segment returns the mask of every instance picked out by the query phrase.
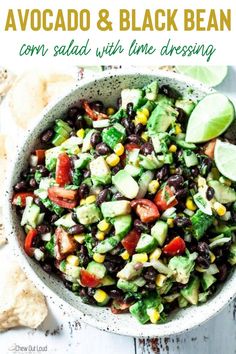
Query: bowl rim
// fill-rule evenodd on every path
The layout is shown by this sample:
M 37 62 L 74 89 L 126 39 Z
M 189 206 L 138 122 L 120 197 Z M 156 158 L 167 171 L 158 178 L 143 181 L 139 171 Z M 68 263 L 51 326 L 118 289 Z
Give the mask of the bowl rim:
M 191 317 L 191 323 L 186 323 L 183 320 L 181 325 L 176 328 L 171 323 L 174 319 L 165 324 L 155 325 L 141 325 L 142 329 L 138 332 L 137 328 L 126 328 L 120 327 L 112 322 L 108 324 L 104 321 L 99 321 L 91 314 L 86 314 L 77 308 L 70 304 L 46 285 L 43 281 L 30 265 L 24 252 L 19 245 L 11 216 L 12 213 L 9 193 L 12 189 L 12 177 L 18 160 L 18 156 L 28 140 L 32 130 L 36 128 L 46 114 L 47 114 L 53 109 L 55 105 L 78 89 L 91 83 L 105 78 L 109 79 L 112 76 L 131 76 L 135 75 L 159 77 L 163 78 L 174 79 L 179 82 L 190 85 L 206 94 L 215 92 L 217 91 L 200 82 L 178 73 L 161 70 L 157 70 L 145 69 L 141 67 L 137 68 L 119 69 L 115 69 L 93 74 L 89 78 L 85 78 L 81 80 L 55 99 L 48 105 L 43 110 L 32 122 L 29 126 L 27 130 L 23 135 L 20 143 L 17 147 L 17 151 L 15 157 L 9 160 L 7 170 L 5 181 L 4 205 L 6 206 L 3 210 L 4 224 L 5 228 L 9 235 L 9 246 L 15 256 L 19 257 L 20 265 L 27 275 L 32 281 L 42 292 L 45 296 L 60 307 L 63 306 L 67 313 L 88 324 L 101 330 L 121 335 L 130 336 L 140 338 L 157 337 L 161 337 L 179 334 L 200 326 L 220 312 L 231 302 L 236 295 L 236 273 L 234 277 L 235 287 L 228 287 L 226 282 L 220 292 L 224 292 L 224 302 L 219 300 L 219 293 L 211 301 L 211 303 L 207 303 L 207 314 L 203 314 L 195 318 Z M 146 333 L 144 328 L 153 328 Z M 198 312 L 201 314 L 201 305 Z

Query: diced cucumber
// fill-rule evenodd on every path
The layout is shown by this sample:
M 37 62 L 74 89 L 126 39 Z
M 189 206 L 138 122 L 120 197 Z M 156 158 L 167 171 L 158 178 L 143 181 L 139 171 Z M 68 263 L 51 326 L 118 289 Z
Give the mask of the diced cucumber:
M 87 225 L 95 223 L 101 220 L 101 216 L 100 209 L 94 204 L 90 204 L 86 205 L 80 206 L 75 209 L 76 211 L 77 217 L 80 223 L 84 225 Z
M 199 278 L 195 277 L 193 277 L 191 278 L 188 285 L 180 291 L 181 295 L 191 304 L 193 305 L 197 305 L 198 304 L 198 300 L 199 292 L 200 282 Z
M 139 199 L 144 197 L 147 192 L 149 183 L 151 182 L 154 176 L 154 173 L 150 171 L 145 171 L 140 178 L 138 182 L 139 187 L 139 191 L 137 197 L 135 198 Z
M 158 220 L 155 224 L 151 229 L 151 234 L 153 238 L 155 238 L 160 246 L 164 246 L 163 245 L 165 242 L 167 235 L 168 231 L 168 227 L 167 223 L 161 220 Z
M 123 136 L 126 136 L 126 131 L 124 126 L 119 123 L 114 123 L 113 126 L 115 129 L 122 133 Z
M 70 277 L 71 281 L 75 281 L 79 278 L 80 272 L 80 270 L 81 268 L 77 266 L 74 266 L 68 263 L 66 263 L 65 268 L 65 274 L 69 276 Z
M 60 146 L 69 136 L 69 135 L 66 137 L 62 135 L 59 135 L 57 132 L 53 138 L 52 143 L 54 146 Z
M 114 148 L 118 143 L 122 142 L 124 138 L 124 133 L 123 135 L 120 131 L 113 127 L 108 128 L 110 129 L 103 130 L 102 134 L 102 138 L 103 142 L 107 145 L 112 149 L 114 149 Z
M 95 129 L 98 128 L 104 128 L 109 127 L 111 122 L 110 121 L 109 119 L 103 119 L 99 120 L 93 121 L 93 126 Z
M 105 219 L 106 218 L 113 217 L 121 215 L 125 215 L 130 214 L 131 210 L 130 202 L 125 200 L 120 200 L 118 201 L 114 201 L 106 202 L 102 203 L 101 208 L 102 213 Z
M 74 161 L 74 165 L 75 169 L 81 169 L 86 168 L 90 161 L 91 161 L 92 157 L 89 153 L 83 153 L 79 155 L 79 159 Z
M 130 230 L 132 225 L 132 219 L 131 215 L 119 215 L 121 216 L 116 216 L 114 219 L 114 221 L 115 235 L 119 235 L 121 237 L 125 236 Z
M 208 180 L 208 185 L 214 189 L 215 193 L 215 197 L 218 202 L 224 204 L 231 203 L 235 201 L 236 201 L 236 193 L 234 189 L 230 187 L 223 184 L 216 180 L 210 180 L 209 182 Z
M 125 292 L 137 292 L 138 290 L 138 286 L 132 281 L 128 281 L 123 279 L 119 279 L 117 283 L 117 288 L 120 289 Z
M 33 228 L 37 228 L 36 227 L 38 224 L 38 218 L 40 214 L 40 209 L 38 205 L 31 203 L 33 204 L 27 203 L 23 213 L 21 222 L 21 226 L 28 224 Z M 29 198 L 33 199 L 31 197 L 27 197 L 26 200 Z M 31 201 L 32 203 L 32 200 Z
M 155 155 L 156 154 L 151 154 L 146 156 L 142 155 L 139 155 L 140 159 L 140 166 L 141 166 L 147 170 L 153 170 L 159 168 L 160 168 L 164 165 L 164 161 L 159 160 Z
M 105 276 L 107 271 L 105 266 L 103 264 L 95 262 L 96 261 L 91 261 L 88 265 L 86 270 L 90 273 L 95 275 L 97 278 L 101 279 Z
M 183 155 L 185 163 L 187 167 L 191 167 L 197 165 L 198 163 L 198 159 L 196 154 L 191 150 L 184 150 Z
M 142 168 L 138 167 L 128 164 L 127 164 L 124 169 L 127 173 L 128 172 L 129 175 L 133 177 L 136 177 L 140 175 L 142 171 Z
M 139 187 L 137 183 L 134 178 L 129 175 L 126 170 L 120 170 L 116 175 L 112 177 L 112 181 L 115 186 L 120 193 L 124 196 L 129 199 L 133 199 L 137 196 L 139 189 Z
M 140 149 L 134 149 L 128 152 L 127 160 L 127 164 L 136 165 L 138 164 L 139 160 L 139 153 Z
M 176 137 L 170 136 L 171 140 L 175 142 L 177 146 L 178 146 L 184 149 L 194 150 L 198 147 L 195 144 L 184 141 L 186 140 L 177 139 Z
M 72 130 L 72 129 L 67 122 L 64 121 L 60 119 L 57 119 L 55 123 L 56 123 L 56 127 L 61 127 L 67 131 L 69 134 Z
M 120 235 L 117 235 L 109 237 L 104 240 L 100 242 L 94 247 L 93 252 L 103 254 L 109 252 L 113 249 L 118 245 L 122 238 Z
M 211 285 L 216 282 L 217 279 L 212 275 L 208 273 L 204 272 L 201 280 L 201 284 L 202 286 L 204 291 L 205 291 L 209 288 L 210 288 Z
M 173 164 L 174 160 L 173 158 L 173 154 L 171 153 L 165 153 L 164 156 L 164 164 L 169 164 L 169 165 Z
M 60 136 L 65 138 L 68 139 L 69 135 L 68 131 L 63 128 L 64 127 L 56 126 L 55 129 L 54 129 L 57 134 L 56 135 L 56 136 Z
M 132 316 L 136 318 L 141 324 L 143 324 L 147 323 L 150 319 L 147 313 L 147 309 L 143 301 L 139 300 L 139 301 L 130 306 L 129 310 Z
M 146 252 L 150 252 L 154 250 L 155 249 L 157 245 L 157 241 L 155 238 L 148 234 L 142 233 L 135 250 L 138 253 Z
M 115 284 L 116 283 L 114 279 L 108 275 L 107 275 L 102 279 L 101 284 L 103 286 L 110 286 Z
M 54 223 L 57 226 L 63 226 L 67 228 L 69 228 L 75 225 L 76 224 L 72 219 L 72 213 L 67 213 L 69 214 L 64 215 L 60 218 Z
M 203 196 L 200 192 L 196 194 L 193 197 L 195 203 L 202 212 L 208 215 L 212 215 L 212 211 L 211 204 L 206 198 L 207 197 Z
M 121 92 L 122 109 L 126 109 L 128 103 L 133 103 L 133 106 L 135 110 L 144 104 L 145 100 L 143 98 L 143 91 L 140 89 L 123 89 Z

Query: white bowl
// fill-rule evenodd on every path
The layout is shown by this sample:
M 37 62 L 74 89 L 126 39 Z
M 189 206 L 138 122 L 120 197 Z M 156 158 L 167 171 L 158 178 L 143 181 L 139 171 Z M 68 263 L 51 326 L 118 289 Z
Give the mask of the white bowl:
M 177 74 L 161 71 L 150 72 L 134 70 L 119 70 L 98 74 L 95 79 L 83 80 L 66 95 L 47 107 L 35 121 L 33 127 L 28 132 L 23 144 L 20 148 L 15 161 L 11 163 L 11 169 L 7 179 L 5 214 L 5 222 L 13 252 L 23 268 L 36 285 L 46 296 L 57 304 L 59 309 L 63 309 L 72 316 L 100 329 L 124 335 L 139 337 L 167 336 L 190 330 L 194 327 L 200 325 L 216 314 L 236 296 L 236 272 L 232 272 L 228 279 L 219 289 L 215 295 L 210 298 L 208 302 L 198 307 L 194 306 L 174 312 L 165 324 L 155 325 L 151 324 L 141 325 L 130 314 L 113 315 L 109 308 L 94 307 L 82 303 L 79 297 L 66 289 L 61 281 L 43 271 L 41 267 L 32 259 L 25 255 L 23 248 L 24 234 L 19 224 L 19 218 L 11 207 L 12 187 L 17 181 L 22 170 L 26 167 L 29 155 L 38 142 L 37 138 L 55 119 L 64 115 L 69 106 L 81 99 L 95 100 L 99 99 L 109 105 L 115 104 L 122 88 L 142 87 L 156 78 L 160 85 L 168 84 L 194 100 L 201 99 L 207 94 L 215 91 L 198 82 Z

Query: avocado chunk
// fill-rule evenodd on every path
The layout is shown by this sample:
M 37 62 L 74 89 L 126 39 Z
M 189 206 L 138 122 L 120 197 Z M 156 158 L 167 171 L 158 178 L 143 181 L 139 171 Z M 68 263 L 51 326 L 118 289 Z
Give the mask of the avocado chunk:
M 106 202 L 102 203 L 101 208 L 102 213 L 105 219 L 106 218 L 110 218 L 115 217 L 121 215 L 126 215 L 131 213 L 131 209 L 130 202 L 125 200 L 122 200 L 118 201 L 114 201 Z
M 99 156 L 99 157 L 90 162 L 90 166 L 91 178 L 94 185 L 105 185 L 110 183 L 111 181 L 111 173 L 110 169 L 103 156 Z
M 154 135 L 161 132 L 166 132 L 169 127 L 175 120 L 178 113 L 175 109 L 169 106 L 161 105 L 157 105 L 155 109 L 152 112 L 148 121 L 147 126 L 148 131 L 149 135 Z
M 120 193 L 124 196 L 129 199 L 133 199 L 137 196 L 139 189 L 138 183 L 136 182 L 134 178 L 129 175 L 127 171 L 123 170 L 120 170 L 116 175 L 112 177 L 112 181 L 115 186 Z
M 86 225 L 92 224 L 97 222 L 101 220 L 101 216 L 100 209 L 94 204 L 90 204 L 86 205 L 80 206 L 75 209 L 76 210 L 76 214 L 78 219 L 81 224 Z
M 67 213 L 69 214 L 64 215 L 60 218 L 54 223 L 57 226 L 64 226 L 65 228 L 69 228 L 75 225 L 76 224 L 72 219 L 72 213 Z
M 40 210 L 39 206 L 33 203 L 33 198 L 31 197 L 27 197 L 26 200 L 26 206 L 23 213 L 21 221 L 21 226 L 23 226 L 27 224 L 34 228 L 39 224 Z
M 106 268 L 103 264 L 95 262 L 96 261 L 91 261 L 88 265 L 86 270 L 90 273 L 95 275 L 97 278 L 102 279 L 106 274 Z
M 138 253 L 146 252 L 150 252 L 154 250 L 156 248 L 157 244 L 157 240 L 153 237 L 150 235 L 143 233 L 142 233 L 135 250 Z
M 217 279 L 212 275 L 206 272 L 204 272 L 201 280 L 201 284 L 204 291 L 205 291 L 215 282 L 216 282 Z
M 114 219 L 115 236 L 116 235 L 120 235 L 118 236 L 123 237 L 130 231 L 132 224 L 132 220 L 131 215 L 119 215 L 121 216 L 116 216 Z
M 187 286 L 180 291 L 181 295 L 191 304 L 193 305 L 197 305 L 198 303 L 199 292 L 200 282 L 199 278 L 195 277 L 192 277 L 192 278 Z
M 175 107 L 180 108 L 185 112 L 187 116 L 191 116 L 190 115 L 195 107 L 195 104 L 192 100 L 188 99 L 177 99 L 175 103 Z
M 236 265 L 236 243 L 233 243 L 230 247 L 229 252 L 230 250 L 228 261 L 232 266 L 235 265 Z
M 142 270 L 141 269 L 137 269 L 134 267 L 136 263 L 134 262 L 129 262 L 131 263 L 127 263 L 117 274 L 117 277 L 126 280 L 133 280 L 133 279 L 138 277 L 140 274 Z
M 158 220 L 155 224 L 151 229 L 151 234 L 157 241 L 160 246 L 164 246 L 163 245 L 166 239 L 168 230 L 168 226 L 167 223 L 161 220 Z
M 184 284 L 187 284 L 189 280 L 192 271 L 193 271 L 195 263 L 194 262 L 191 258 L 192 257 L 182 256 L 174 256 L 174 257 L 170 259 L 168 266 L 169 269 L 173 271 L 173 274 L 177 282 Z
M 198 240 L 200 240 L 204 235 L 208 228 L 212 225 L 214 218 L 213 216 L 205 214 L 201 210 L 197 210 L 197 212 L 191 217 L 192 227 L 191 229 L 192 231 L 193 236 Z
M 153 81 L 144 88 L 145 92 L 145 96 L 148 100 L 155 101 L 157 98 L 158 92 L 159 86 L 158 88 L 158 83 L 157 81 Z
M 214 189 L 215 193 L 215 197 L 218 202 L 224 204 L 231 203 L 235 201 L 236 201 L 236 193 L 234 189 L 228 186 L 227 186 L 220 182 L 216 180 L 210 180 L 208 183 L 208 185 Z
M 197 165 L 198 163 L 198 159 L 196 154 L 191 150 L 184 150 L 183 155 L 185 163 L 187 167 L 191 167 Z
M 121 92 L 121 94 L 122 108 L 125 109 L 127 108 L 127 104 L 129 103 L 133 103 L 133 107 L 135 110 L 141 106 L 145 103 L 145 99 L 143 97 L 143 91 L 140 89 L 123 89 Z
M 123 279 L 119 279 L 117 283 L 117 288 L 120 289 L 125 292 L 136 292 L 138 291 L 138 287 L 135 283 L 134 281 L 128 281 Z

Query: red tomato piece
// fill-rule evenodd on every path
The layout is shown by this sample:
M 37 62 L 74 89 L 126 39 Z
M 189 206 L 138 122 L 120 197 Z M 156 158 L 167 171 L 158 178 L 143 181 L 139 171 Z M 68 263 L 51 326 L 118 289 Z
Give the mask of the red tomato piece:
M 56 245 L 56 249 L 55 247 L 56 253 L 56 258 L 57 260 L 61 260 L 65 258 L 68 255 L 66 254 L 72 253 L 76 250 L 77 246 L 77 245 L 72 235 L 71 237 L 62 227 L 57 227 L 56 231 L 55 229 Z
M 158 191 L 154 199 L 154 201 L 157 206 L 159 210 L 164 211 L 169 208 L 174 206 L 179 203 L 178 202 L 175 197 L 173 192 L 169 186 L 167 185 L 165 185 L 162 189 Z
M 41 149 L 37 149 L 39 150 L 35 150 L 35 155 L 37 156 L 38 160 L 38 164 L 42 164 L 44 162 L 45 158 L 45 150 Z
M 26 199 L 27 197 L 31 197 L 33 198 L 35 197 L 33 192 L 18 192 L 20 193 L 16 193 L 13 198 L 12 203 L 13 205 L 17 205 L 23 207 L 27 206 L 26 205 Z
M 126 303 L 118 300 L 113 300 L 111 307 L 111 312 L 114 314 L 118 314 L 128 312 L 128 310 L 131 305 L 131 304 Z
M 58 158 L 56 168 L 56 183 L 57 183 L 61 186 L 63 186 L 67 184 L 70 184 L 72 180 L 71 175 L 71 161 L 69 157 L 66 153 L 63 153 L 58 156 Z
M 180 237 L 178 236 L 173 239 L 166 245 L 165 245 L 163 249 L 163 253 L 169 256 L 174 256 L 183 254 L 185 252 L 186 246 L 185 241 Z
M 125 145 L 125 150 L 130 151 L 131 151 L 135 149 L 139 149 L 140 147 L 138 144 L 134 143 L 129 143 Z
M 49 198 L 52 197 L 62 198 L 71 200 L 75 200 L 77 196 L 78 190 L 69 190 L 61 187 L 53 186 L 48 189 L 48 194 Z
M 214 159 L 214 152 L 216 143 L 216 139 L 214 139 L 210 141 L 204 145 L 203 150 L 204 150 L 204 154 L 211 158 L 212 159 Z
M 108 116 L 106 114 L 99 112 L 98 112 L 94 110 L 90 107 L 88 102 L 85 100 L 84 102 L 83 100 L 82 107 L 83 107 L 85 111 L 91 119 L 95 120 L 104 119 L 108 119 Z
M 89 287 L 94 288 L 98 286 L 101 282 L 101 280 L 97 278 L 94 274 L 89 273 L 87 270 L 83 269 L 81 269 L 80 272 L 80 279 L 81 285 L 86 286 L 84 287 Z
M 156 205 L 151 201 L 147 199 L 139 199 L 135 200 L 132 200 L 130 204 L 132 208 L 134 208 L 141 221 L 145 223 L 152 222 L 158 219 L 160 215 L 159 211 Z
M 128 255 L 132 255 L 134 252 L 138 242 L 140 238 L 140 233 L 134 229 L 130 231 L 121 242 L 123 246 L 127 251 L 130 254 Z
M 76 200 L 72 201 L 73 200 L 67 200 L 56 197 L 49 197 L 50 200 L 54 203 L 63 208 L 72 209 L 76 207 L 77 203 L 77 201 Z
M 33 256 L 33 254 L 34 248 L 32 247 L 33 241 L 36 238 L 37 234 L 38 234 L 36 229 L 32 229 L 27 233 L 24 244 L 24 249 L 27 255 L 31 257 Z

